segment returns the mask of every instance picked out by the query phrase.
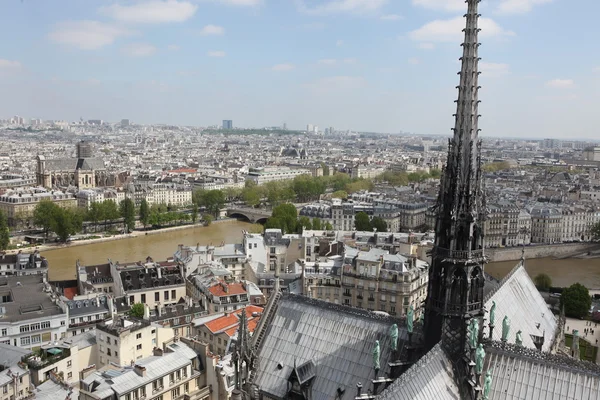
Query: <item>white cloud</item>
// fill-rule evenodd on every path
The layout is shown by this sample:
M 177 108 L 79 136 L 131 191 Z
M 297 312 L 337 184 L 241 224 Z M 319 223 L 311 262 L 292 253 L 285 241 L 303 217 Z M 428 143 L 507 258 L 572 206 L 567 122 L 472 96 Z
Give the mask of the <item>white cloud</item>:
M 223 35 L 225 31 L 223 27 L 214 25 L 205 25 L 200 32 L 200 34 L 204 36 L 213 35 Z
M 133 32 L 128 30 L 108 24 L 105 24 L 97 21 L 85 20 L 79 21 L 67 21 L 59 23 L 55 26 L 53 31 L 48 34 L 48 38 L 52 41 L 58 43 L 72 46 L 86 50 L 95 50 L 114 43 L 116 39 L 122 36 L 129 35 Z
M 336 46 L 339 47 L 343 46 L 344 45 L 344 41 L 342 40 L 337 40 L 336 42 Z
M 167 46 L 167 49 L 171 51 L 177 51 L 181 49 L 182 48 L 178 45 L 174 44 L 171 44 Z
M 271 70 L 276 71 L 289 71 L 294 69 L 296 67 L 292 64 L 284 63 L 285 64 L 280 64 L 274 65 L 271 69 Z
M 321 93 L 338 91 L 359 89 L 365 86 L 366 81 L 363 77 L 351 76 L 333 76 L 331 77 L 322 78 L 314 82 L 305 85 L 306 87 L 315 92 Z
M 461 42 L 464 38 L 462 31 L 465 25 L 465 21 L 464 17 L 460 16 L 451 19 L 443 20 L 434 20 L 409 33 L 409 37 L 413 40 L 421 42 Z M 499 26 L 496 22 L 488 18 L 479 18 L 479 27 L 481 28 L 480 37 L 515 36 L 514 32 L 505 30 Z
M 307 6 L 304 0 L 296 0 L 297 5 L 299 10 L 307 14 L 320 15 L 326 15 L 338 13 L 364 13 L 375 12 L 388 2 L 388 0 L 336 0 L 328 1 L 322 4 L 311 7 Z
M 122 48 L 122 52 L 127 55 L 134 57 L 143 57 L 152 55 L 157 51 L 156 47 L 150 44 L 144 43 L 134 43 L 127 45 Z
M 415 6 L 418 6 L 434 10 L 451 11 L 467 11 L 467 6 L 464 0 L 412 0 L 412 4 Z
M 256 6 L 262 4 L 263 0 L 215 0 L 216 2 L 228 5 L 241 6 Z
M 547 87 L 556 88 L 570 88 L 574 86 L 574 81 L 571 79 L 554 79 L 547 82 L 546 81 L 546 85 Z
M 509 65 L 507 64 L 501 63 L 479 62 L 479 68 L 482 73 L 484 77 L 499 77 L 505 75 L 509 73 Z
M 530 12 L 534 6 L 550 3 L 553 0 L 502 0 L 500 4 L 496 8 L 496 12 L 500 14 L 524 14 Z
M 412 65 L 416 65 L 420 64 L 420 60 L 417 58 L 413 57 L 408 59 L 408 63 Z
M 4 59 L 0 59 L 0 68 L 19 68 L 21 67 L 21 63 L 17 61 L 10 60 Z
M 197 10 L 197 6 L 187 1 L 167 0 L 163 1 L 157 0 L 150 0 L 152 1 L 140 2 L 126 6 L 115 4 L 99 9 L 102 13 L 118 21 L 130 23 L 159 23 L 184 22 L 193 16 Z
M 435 48 L 435 46 L 433 43 L 427 42 L 422 42 L 418 44 L 418 48 L 425 50 L 430 50 Z
M 355 64 L 357 63 L 357 59 L 355 58 L 346 58 L 342 61 L 346 64 Z
M 337 60 L 335 59 L 323 59 L 318 61 L 318 64 L 325 65 L 333 65 L 337 63 Z
M 226 56 L 226 55 L 225 51 L 210 51 L 206 54 L 210 57 L 221 58 Z
M 404 18 L 400 15 L 394 14 L 385 14 L 387 15 L 383 15 L 379 18 L 382 20 L 389 21 L 395 21 L 403 19 Z

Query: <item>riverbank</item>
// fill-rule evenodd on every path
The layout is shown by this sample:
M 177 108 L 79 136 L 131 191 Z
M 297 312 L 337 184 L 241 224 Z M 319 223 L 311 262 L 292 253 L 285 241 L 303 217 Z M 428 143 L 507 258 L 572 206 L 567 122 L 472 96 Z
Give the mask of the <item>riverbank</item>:
M 134 238 L 138 237 L 155 235 L 201 227 L 206 226 L 202 223 L 198 223 L 194 224 L 189 224 L 144 231 L 136 230 L 128 234 L 119 234 L 108 236 L 98 237 L 90 239 L 75 240 L 68 243 L 48 243 L 35 246 L 26 247 L 19 249 L 13 249 L 5 251 L 8 254 L 15 254 L 21 251 L 36 251 L 45 252 L 62 249 L 75 247 L 92 244 L 101 243 Z M 211 224 L 217 224 L 237 222 L 237 219 L 231 218 L 213 220 Z
M 554 258 L 559 259 L 568 259 L 583 254 L 587 254 L 587 252 L 597 250 L 600 246 L 598 243 L 560 243 L 556 244 L 550 244 L 532 245 L 521 247 L 511 247 L 486 249 L 486 254 L 492 262 L 517 261 L 522 257 L 524 249 L 524 258 L 529 259 Z

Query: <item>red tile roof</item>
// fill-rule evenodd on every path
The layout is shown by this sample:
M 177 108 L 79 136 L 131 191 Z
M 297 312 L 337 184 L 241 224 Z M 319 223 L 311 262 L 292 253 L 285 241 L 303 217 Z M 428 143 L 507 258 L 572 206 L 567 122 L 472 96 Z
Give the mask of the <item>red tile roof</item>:
M 64 288 L 64 296 L 71 300 L 76 296 L 78 291 L 77 287 L 70 287 L 68 288 Z
M 229 336 L 234 335 L 237 330 L 239 323 L 239 315 L 243 309 L 238 309 L 232 313 L 213 320 L 206 323 L 205 326 L 214 334 L 224 332 Z M 253 332 L 260 318 L 260 316 L 253 317 L 253 313 L 257 313 L 262 314 L 264 308 L 256 306 L 250 305 L 245 308 L 248 321 L 248 325 L 250 332 Z
M 222 296 L 227 296 L 243 294 L 247 293 L 242 284 L 240 283 L 236 283 L 228 284 L 223 282 L 215 285 L 209 288 L 209 291 L 215 296 L 221 297 Z M 224 290 L 224 286 L 227 287 L 227 291 Z
M 171 173 L 196 173 L 197 171 L 196 169 L 188 168 L 178 168 L 180 169 L 170 170 L 167 172 Z

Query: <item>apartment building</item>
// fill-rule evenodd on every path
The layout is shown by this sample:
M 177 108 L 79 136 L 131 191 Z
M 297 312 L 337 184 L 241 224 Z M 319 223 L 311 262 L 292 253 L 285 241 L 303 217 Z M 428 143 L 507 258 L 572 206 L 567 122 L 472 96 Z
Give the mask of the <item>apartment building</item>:
M 214 263 L 224 267 L 230 272 L 233 279 L 240 280 L 245 280 L 246 276 L 248 257 L 242 244 L 227 244 L 223 243 L 219 246 L 202 246 L 198 245 L 193 247 L 180 245 L 174 255 L 174 259 L 181 262 L 184 267 L 184 276 L 188 276 L 195 273 L 199 273 L 199 269 L 207 265 Z
M 230 313 L 224 313 L 216 314 L 199 320 L 195 328 L 195 335 L 199 340 L 208 344 L 208 348 L 213 354 L 223 356 L 231 351 L 232 344 L 236 339 L 240 321 L 240 314 L 245 311 L 249 334 L 252 334 L 257 326 L 264 308 L 252 305 L 250 305 Z
M 163 349 L 157 348 L 147 357 L 139 359 L 132 364 L 132 368 L 90 372 L 80 381 L 79 400 L 136 400 L 147 399 L 174 400 L 178 399 L 195 400 L 207 400 L 211 398 L 211 389 L 206 383 L 206 371 L 198 353 L 184 342 L 177 340 L 165 345 Z
M 562 211 L 557 207 L 544 204 L 537 204 L 528 209 L 531 216 L 531 243 L 558 243 L 562 242 Z
M 43 200 L 48 200 L 53 202 L 60 207 L 67 208 L 72 208 L 77 207 L 77 199 L 73 194 L 56 190 L 48 190 L 41 188 L 20 188 L 9 190 L 0 196 L 0 210 L 6 215 L 9 226 L 26 225 L 31 224 L 34 210 L 38 203 Z
M 90 293 L 114 293 L 114 280 L 111 274 L 111 269 L 112 261 L 109 260 L 109 263 L 96 265 L 85 266 L 80 264 L 79 259 L 76 262 L 76 268 L 78 288 L 78 292 L 82 295 Z
M 35 397 L 35 392 L 32 391 L 31 380 L 31 375 L 29 370 L 26 365 L 20 360 L 32 352 L 10 345 L 0 343 L 0 378 L 0 397 L 4 400 L 13 400 L 26 399 Z
M 114 309 L 111 298 L 101 293 L 90 293 L 92 294 L 74 296 L 71 300 L 61 296 L 61 300 L 66 306 L 68 317 L 67 337 L 74 336 L 94 329 L 96 324 L 110 317 L 114 314 Z
M 208 313 L 199 303 L 187 295 L 183 303 L 173 304 L 163 307 L 156 308 L 156 311 L 152 310 L 146 305 L 147 312 L 145 312 L 144 319 L 154 324 L 157 324 L 165 328 L 173 329 L 175 335 L 181 337 L 189 337 L 193 336 L 194 320 Z
M 56 343 L 41 348 L 39 354 L 30 354 L 24 360 L 31 374 L 31 380 L 33 384 L 37 386 L 50 379 L 53 374 L 61 376 L 66 384 L 72 384 L 78 382 L 80 378 L 79 372 L 90 366 L 97 364 L 97 355 L 96 331 L 90 331 L 86 333 L 64 339 Z
M 591 240 L 590 229 L 597 221 L 596 214 L 593 209 L 588 207 L 572 205 L 573 206 L 567 206 L 562 208 L 562 242 L 587 241 Z
M 186 186 L 170 183 L 156 183 L 152 185 L 152 200 L 149 204 L 162 204 L 180 207 L 187 206 L 192 203 L 192 191 L 191 186 Z
M 56 296 L 51 293 L 51 289 L 45 280 L 45 276 L 39 275 L 30 275 L 26 276 L 14 276 L 0 277 L 0 343 L 8 344 L 26 349 L 37 349 L 54 341 L 58 341 L 66 336 L 68 314 L 63 305 Z
M 152 308 L 163 306 L 176 303 L 182 298 L 186 297 L 186 285 L 183 278 L 182 271 L 182 266 L 176 262 L 155 262 L 148 257 L 145 263 L 139 262 L 132 264 L 119 265 L 118 263 L 111 263 L 111 275 L 114 281 L 114 293 L 116 297 L 125 297 L 126 303 L 130 306 L 136 303 L 148 304 Z
M 0 252 L 0 276 L 13 275 L 17 276 L 47 274 L 48 268 L 48 263 L 44 256 L 43 258 L 38 251 L 31 253 L 24 253 L 20 252 L 16 254 L 7 254 L 4 252 Z
M 254 181 L 256 184 L 260 185 L 264 184 L 268 182 L 278 181 L 291 180 L 298 176 L 305 175 L 312 175 L 311 170 L 303 168 L 292 169 L 287 167 L 280 167 L 276 168 L 270 167 L 272 168 L 263 168 L 254 170 L 249 172 L 246 179 Z
M 162 343 L 171 339 L 175 336 L 172 328 L 165 328 L 157 324 L 153 324 L 146 320 L 126 317 L 117 317 L 98 324 L 96 328 L 96 337 L 98 345 L 97 349 L 98 353 L 97 358 L 99 366 L 109 365 L 122 366 L 127 366 L 142 358 L 151 356 L 155 347 L 160 347 Z
M 214 267 L 204 271 L 204 273 L 199 275 L 194 275 L 188 278 L 188 285 L 190 293 L 193 297 L 199 301 L 199 304 L 211 314 L 214 313 L 233 311 L 244 307 L 250 303 L 250 299 L 245 282 L 237 282 L 232 280 L 230 275 L 227 270 Z
M 487 220 L 485 221 L 486 247 L 515 246 L 519 244 L 519 220 L 520 210 L 514 203 L 506 203 L 488 204 L 488 209 Z

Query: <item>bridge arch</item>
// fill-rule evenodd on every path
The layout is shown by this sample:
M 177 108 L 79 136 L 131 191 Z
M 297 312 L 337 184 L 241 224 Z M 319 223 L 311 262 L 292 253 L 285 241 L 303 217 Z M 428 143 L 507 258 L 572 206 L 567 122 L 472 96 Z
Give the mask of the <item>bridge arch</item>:
M 239 212 L 233 212 L 228 215 L 230 218 L 234 218 L 244 220 L 250 222 L 254 222 L 251 218 L 243 213 Z

